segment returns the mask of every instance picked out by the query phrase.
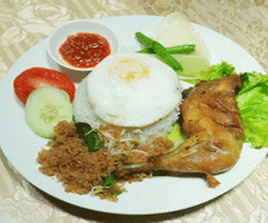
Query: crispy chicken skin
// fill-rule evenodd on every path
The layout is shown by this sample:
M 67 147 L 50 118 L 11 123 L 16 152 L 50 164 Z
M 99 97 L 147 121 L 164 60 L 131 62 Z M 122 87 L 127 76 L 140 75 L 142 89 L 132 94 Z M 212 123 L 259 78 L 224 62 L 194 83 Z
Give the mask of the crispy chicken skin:
M 239 157 L 243 143 L 244 132 L 240 115 L 236 100 L 236 94 L 241 86 L 240 76 L 232 75 L 211 81 L 201 81 L 193 88 L 188 90 L 188 97 L 182 103 L 180 107 L 183 119 L 183 128 L 189 138 L 176 149 L 169 153 L 161 156 L 151 158 L 150 163 L 152 169 L 161 169 L 185 172 L 197 172 L 206 173 L 210 187 L 218 186 L 219 182 L 210 174 L 215 174 L 229 170 L 235 164 Z

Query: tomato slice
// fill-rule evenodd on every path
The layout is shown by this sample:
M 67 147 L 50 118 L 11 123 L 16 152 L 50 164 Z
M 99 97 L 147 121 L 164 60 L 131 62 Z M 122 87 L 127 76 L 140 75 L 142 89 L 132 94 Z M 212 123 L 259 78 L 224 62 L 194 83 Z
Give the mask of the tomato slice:
M 67 76 L 63 73 L 58 71 L 46 68 L 40 67 L 34 67 L 24 71 L 19 75 L 15 78 L 13 84 L 15 93 L 20 100 L 25 104 L 30 93 L 34 90 L 41 87 L 41 86 L 48 85 L 53 86 L 65 91 L 69 94 L 71 102 L 73 101 L 76 89 L 74 84 L 72 80 Z

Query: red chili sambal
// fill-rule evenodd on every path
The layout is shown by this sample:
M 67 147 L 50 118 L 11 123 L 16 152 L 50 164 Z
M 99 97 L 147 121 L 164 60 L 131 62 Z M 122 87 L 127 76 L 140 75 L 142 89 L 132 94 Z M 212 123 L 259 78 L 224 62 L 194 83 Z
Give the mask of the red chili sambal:
M 64 60 L 70 65 L 74 67 L 81 68 L 93 68 L 107 56 L 111 54 L 111 48 L 109 43 L 107 39 L 98 34 L 94 33 L 81 32 L 76 34 L 68 36 L 65 42 L 59 47 L 59 52 Z

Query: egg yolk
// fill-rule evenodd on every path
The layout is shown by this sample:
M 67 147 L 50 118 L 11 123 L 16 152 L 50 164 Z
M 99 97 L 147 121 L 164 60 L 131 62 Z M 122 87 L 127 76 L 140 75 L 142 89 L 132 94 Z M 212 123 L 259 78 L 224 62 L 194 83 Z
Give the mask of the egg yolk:
M 149 77 L 149 67 L 145 62 L 135 59 L 121 59 L 115 63 L 110 67 L 109 72 L 110 75 L 120 77 L 118 78 L 126 83 L 128 83 L 135 82 L 139 80 L 145 79 Z

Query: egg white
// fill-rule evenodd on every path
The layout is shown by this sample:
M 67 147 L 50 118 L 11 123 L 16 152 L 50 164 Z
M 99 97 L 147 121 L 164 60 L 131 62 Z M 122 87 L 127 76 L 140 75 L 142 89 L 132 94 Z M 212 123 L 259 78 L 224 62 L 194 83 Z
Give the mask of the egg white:
M 106 122 L 117 126 L 130 127 L 143 127 L 149 125 L 158 121 L 166 116 L 177 108 L 181 100 L 181 87 L 178 76 L 174 70 L 153 56 L 149 55 L 134 53 L 118 53 L 109 56 L 99 63 L 89 75 L 87 81 L 88 100 L 92 107 L 95 114 L 100 118 Z

